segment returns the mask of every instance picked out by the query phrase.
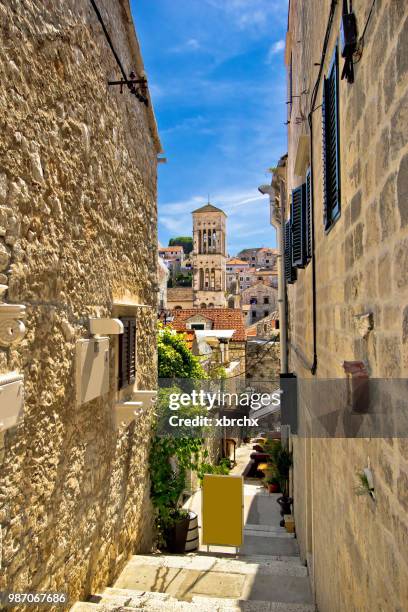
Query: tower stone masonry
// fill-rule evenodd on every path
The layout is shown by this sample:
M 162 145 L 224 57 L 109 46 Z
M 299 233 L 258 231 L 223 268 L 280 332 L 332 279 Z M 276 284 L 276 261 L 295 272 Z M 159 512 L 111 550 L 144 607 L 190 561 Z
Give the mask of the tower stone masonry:
M 209 203 L 193 212 L 193 238 L 194 246 L 192 255 L 193 269 L 193 285 L 194 307 L 201 308 L 226 308 L 226 262 L 227 258 L 226 245 L 226 214 L 220 209 Z

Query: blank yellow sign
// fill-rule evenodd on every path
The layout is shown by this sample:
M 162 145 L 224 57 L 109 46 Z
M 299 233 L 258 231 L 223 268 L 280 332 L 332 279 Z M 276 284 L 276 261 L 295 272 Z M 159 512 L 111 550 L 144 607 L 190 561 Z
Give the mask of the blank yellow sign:
M 243 541 L 243 476 L 205 475 L 203 480 L 202 491 L 202 525 L 203 529 L 202 542 L 207 545 L 218 545 L 240 547 Z

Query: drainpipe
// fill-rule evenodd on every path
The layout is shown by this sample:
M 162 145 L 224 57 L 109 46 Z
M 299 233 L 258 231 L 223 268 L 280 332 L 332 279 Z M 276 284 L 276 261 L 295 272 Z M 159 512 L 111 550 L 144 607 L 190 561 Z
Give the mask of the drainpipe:
M 270 213 L 271 224 L 276 228 L 276 233 L 278 252 L 278 304 L 280 332 L 280 354 L 281 374 L 285 374 L 288 372 L 287 341 L 286 293 L 285 288 L 284 255 L 284 230 L 283 232 L 284 206 L 285 189 L 282 179 L 279 182 L 279 193 L 276 192 L 274 185 L 261 185 L 258 189 L 260 193 L 269 195 L 270 201 Z M 276 201 L 280 201 L 280 206 L 276 208 Z

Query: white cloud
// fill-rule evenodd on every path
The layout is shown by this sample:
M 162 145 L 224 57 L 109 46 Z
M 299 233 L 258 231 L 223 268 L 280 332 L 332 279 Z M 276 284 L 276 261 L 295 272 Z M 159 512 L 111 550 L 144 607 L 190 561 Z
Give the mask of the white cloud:
M 281 18 L 285 20 L 287 16 L 287 0 L 206 0 L 207 4 L 225 13 L 235 22 L 236 26 L 240 29 L 258 28 L 266 26 L 271 18 Z
M 201 45 L 199 41 L 195 38 L 191 38 L 181 44 L 171 48 L 169 52 L 176 53 L 183 53 L 193 51 L 197 51 L 201 49 Z
M 282 40 L 279 40 L 272 44 L 268 52 L 266 60 L 266 63 L 270 64 L 273 58 L 273 57 L 285 49 L 285 42 L 282 38 Z

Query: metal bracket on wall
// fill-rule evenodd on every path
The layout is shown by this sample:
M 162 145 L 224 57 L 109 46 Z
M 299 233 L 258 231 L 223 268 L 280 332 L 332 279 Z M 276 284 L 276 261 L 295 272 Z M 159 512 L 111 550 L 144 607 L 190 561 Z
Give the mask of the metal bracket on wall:
M 143 77 L 141 78 L 136 78 L 136 74 L 132 71 L 129 75 L 129 79 L 121 79 L 117 81 L 108 81 L 108 86 L 119 86 L 121 95 L 123 92 L 123 87 L 127 86 L 131 94 L 135 95 L 138 100 L 148 106 L 147 89 L 147 79 Z

